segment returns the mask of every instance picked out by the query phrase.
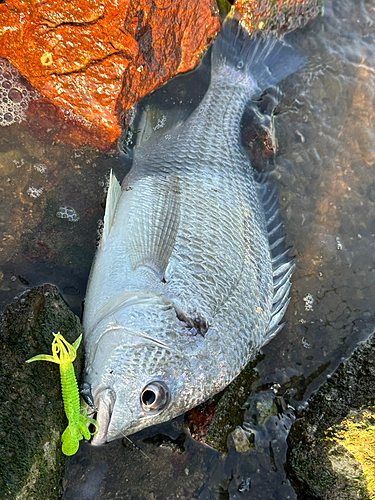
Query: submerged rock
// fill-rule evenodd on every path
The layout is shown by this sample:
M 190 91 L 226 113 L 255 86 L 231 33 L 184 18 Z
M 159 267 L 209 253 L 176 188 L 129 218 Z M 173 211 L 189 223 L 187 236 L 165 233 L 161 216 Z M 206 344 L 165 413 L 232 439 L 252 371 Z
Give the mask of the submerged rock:
M 279 35 L 287 33 L 303 26 L 316 17 L 321 13 L 323 5 L 323 0 L 235 0 L 234 5 L 238 10 L 242 16 L 244 26 L 251 32 L 258 31 L 267 32 L 273 32 Z
M 256 381 L 259 376 L 255 369 L 257 363 L 261 357 L 259 356 L 257 360 L 248 364 L 245 368 L 231 384 L 226 389 L 210 400 L 189 411 L 186 415 L 187 425 L 192 437 L 198 441 L 204 442 L 216 450 L 224 452 L 228 451 L 227 441 L 230 434 L 236 431 L 236 428 L 242 424 L 246 408 L 245 404 L 251 392 L 251 385 Z M 240 431 L 237 430 L 235 437 L 235 443 Z
M 354 447 L 347 444 L 353 443 L 363 449 L 363 440 L 369 437 L 357 432 L 359 428 L 366 432 L 371 425 L 370 434 L 375 433 L 373 408 L 375 397 L 375 333 L 368 341 L 361 344 L 350 358 L 342 363 L 334 374 L 309 401 L 306 409 L 300 412 L 291 429 L 288 439 L 289 446 L 287 467 L 288 475 L 301 499 L 330 499 L 344 500 L 374 498 L 374 476 L 365 476 L 366 468 L 360 452 L 356 452 Z M 371 456 L 375 456 L 375 448 Z M 347 432 L 347 439 L 343 437 Z
M 248 438 L 252 436 L 244 430 L 241 426 L 237 426 L 235 430 L 231 433 L 231 437 L 233 441 L 235 448 L 238 453 L 244 453 L 248 452 L 251 448 L 251 440 Z
M 69 342 L 74 341 L 82 331 L 79 320 L 70 310 L 56 288 L 51 285 L 44 285 L 24 293 L 18 301 L 8 306 L 0 317 L 0 346 L 1 350 L 0 369 L 1 398 L 0 413 L 0 500 L 36 500 L 45 499 L 52 500 L 61 498 L 62 488 L 62 478 L 65 466 L 65 459 L 62 453 L 60 437 L 67 424 L 64 412 L 61 394 L 59 370 L 57 365 L 50 363 L 34 363 L 30 365 L 25 364 L 26 359 L 40 353 L 51 354 L 52 333 L 60 331 Z M 82 361 L 82 348 L 79 352 L 74 366 L 78 375 Z

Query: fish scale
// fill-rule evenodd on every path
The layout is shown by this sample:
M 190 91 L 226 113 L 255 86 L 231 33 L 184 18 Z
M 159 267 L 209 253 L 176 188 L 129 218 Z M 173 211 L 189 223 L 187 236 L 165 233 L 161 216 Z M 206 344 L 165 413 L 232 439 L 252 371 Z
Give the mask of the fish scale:
M 186 184 L 187 199 L 181 215 L 181 220 L 184 225 L 184 239 L 188 231 L 188 239 L 192 242 L 197 234 L 206 244 L 197 255 L 201 258 L 207 254 L 216 266 L 216 273 L 212 273 L 212 267 L 209 271 L 210 275 L 216 277 L 220 284 L 220 276 L 225 276 L 221 286 L 229 290 L 238 279 L 242 269 L 237 263 L 243 260 L 244 249 L 242 244 L 241 223 L 243 216 L 238 200 L 233 201 L 233 193 L 238 192 L 239 179 L 235 170 L 238 164 L 232 164 L 233 169 L 229 171 L 220 165 L 218 170 L 213 171 L 209 164 L 213 164 L 212 158 L 197 154 L 195 161 L 195 169 L 187 172 L 184 177 Z M 194 261 L 197 254 L 193 245 L 186 245 L 185 240 L 181 242 L 177 233 L 175 249 L 171 257 L 169 265 L 169 272 L 174 278 L 167 280 L 169 289 L 180 296 L 187 294 L 186 302 L 199 301 L 202 308 L 202 299 L 199 289 L 205 278 L 202 274 L 196 279 L 192 278 L 197 287 L 191 290 L 189 282 L 190 268 L 190 260 Z M 212 295 L 206 298 L 215 304 L 211 309 L 223 301 L 223 292 L 217 295 Z M 232 158 L 227 158 L 221 153 L 224 165 L 228 165 Z M 220 188 L 220 198 L 218 198 L 212 186 Z M 193 197 L 188 198 L 190 191 L 194 191 Z M 212 318 L 212 311 L 204 313 Z M 210 175 L 210 184 L 204 181 Z M 190 206 L 199 208 L 191 212 Z M 229 255 L 232 257 L 230 262 L 225 258 Z M 214 216 L 220 212 L 220 220 Z M 199 167 L 208 165 L 207 170 Z M 197 191 L 196 185 L 203 186 Z M 193 114 L 191 121 L 195 118 Z M 204 233 L 200 231 L 203 227 Z
M 280 322 L 287 306 L 293 264 L 284 247 L 276 193 L 267 179 L 255 174 L 241 144 L 241 118 L 248 99 L 259 97 L 263 89 L 291 73 L 301 65 L 301 56 L 283 42 L 251 40 L 244 32 L 233 17 L 226 22 L 213 47 L 211 81 L 209 89 L 198 107 L 186 120 L 170 124 L 168 130 L 154 130 L 149 138 L 141 132 L 142 141 L 134 148 L 133 167 L 120 186 L 111 173 L 103 234 L 92 268 L 85 301 L 84 321 L 86 354 L 85 385 L 90 387 L 101 431 L 93 439 L 93 444 L 101 444 L 176 416 L 222 390 L 281 328 Z M 144 130 L 152 130 L 145 119 Z

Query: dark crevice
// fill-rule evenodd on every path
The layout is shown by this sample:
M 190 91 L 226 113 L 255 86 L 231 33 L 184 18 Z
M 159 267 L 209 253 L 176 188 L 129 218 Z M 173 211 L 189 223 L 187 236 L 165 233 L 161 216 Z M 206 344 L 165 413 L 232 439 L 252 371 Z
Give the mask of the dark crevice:
M 63 72 L 56 72 L 49 74 L 52 76 L 62 76 L 66 75 L 77 74 L 85 72 L 87 69 L 96 64 L 98 64 L 105 60 L 110 58 L 115 55 L 117 55 L 121 53 L 125 55 L 125 51 L 117 51 L 119 52 L 109 54 L 99 59 L 95 59 L 91 60 L 88 64 L 81 68 L 80 69 Z M 53 58 L 53 53 L 52 56 Z
M 84 27 L 94 25 L 100 20 L 104 19 L 104 14 L 91 21 L 83 22 L 64 22 L 57 24 L 55 24 L 47 18 L 42 18 L 45 22 L 48 27 L 52 29 L 55 29 L 66 26 L 75 27 Z M 0 3 L 5 3 L 6 0 L 2 1 L 3 0 L 0 0 Z

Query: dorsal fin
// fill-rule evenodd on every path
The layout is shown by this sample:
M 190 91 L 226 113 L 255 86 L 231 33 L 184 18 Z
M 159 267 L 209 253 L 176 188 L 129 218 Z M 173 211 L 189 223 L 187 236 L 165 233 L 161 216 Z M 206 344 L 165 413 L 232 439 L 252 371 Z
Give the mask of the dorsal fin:
M 119 183 L 117 179 L 111 169 L 110 175 L 108 191 L 106 201 L 106 205 L 104 219 L 104 224 L 102 236 L 100 244 L 104 246 L 106 241 L 108 237 L 112 226 L 117 205 L 119 198 L 121 194 L 121 188 Z

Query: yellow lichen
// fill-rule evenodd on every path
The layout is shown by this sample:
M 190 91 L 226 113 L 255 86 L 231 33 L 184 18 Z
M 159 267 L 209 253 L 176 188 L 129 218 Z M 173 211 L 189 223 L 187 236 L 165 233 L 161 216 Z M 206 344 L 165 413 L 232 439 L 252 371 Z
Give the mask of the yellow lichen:
M 51 65 L 53 61 L 52 54 L 49 52 L 45 52 L 40 58 L 42 65 L 46 66 L 50 66 Z
M 343 446 L 352 454 L 356 461 L 361 464 L 362 470 L 367 482 L 367 488 L 370 500 L 375 500 L 375 413 L 368 411 L 363 411 L 360 419 L 352 417 L 341 422 L 339 430 L 334 429 L 333 434 L 327 439 L 335 441 Z

